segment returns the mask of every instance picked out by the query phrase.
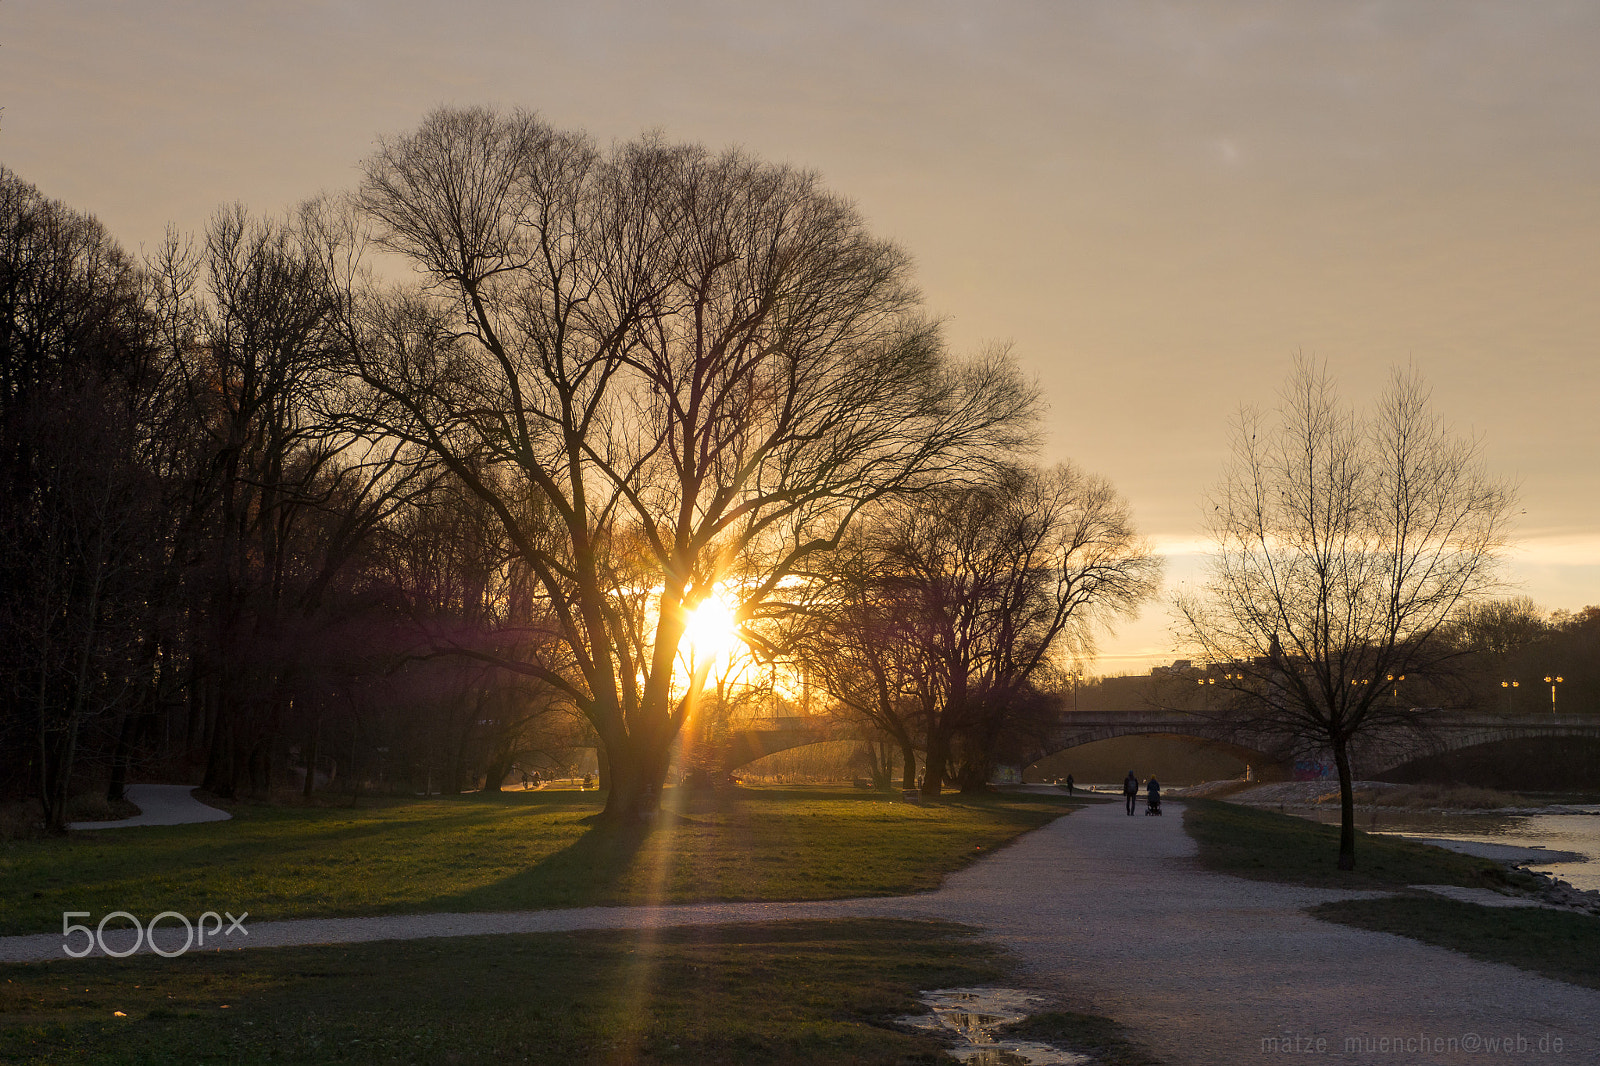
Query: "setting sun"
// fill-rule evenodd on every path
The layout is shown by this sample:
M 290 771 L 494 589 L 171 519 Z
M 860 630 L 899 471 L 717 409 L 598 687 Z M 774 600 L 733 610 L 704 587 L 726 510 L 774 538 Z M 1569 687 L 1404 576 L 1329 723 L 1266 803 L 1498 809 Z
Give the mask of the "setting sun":
M 692 659 L 709 658 L 714 662 L 730 659 L 739 651 L 743 642 L 738 633 L 737 605 L 733 598 L 719 590 L 706 598 L 690 613 L 685 630 L 686 650 Z

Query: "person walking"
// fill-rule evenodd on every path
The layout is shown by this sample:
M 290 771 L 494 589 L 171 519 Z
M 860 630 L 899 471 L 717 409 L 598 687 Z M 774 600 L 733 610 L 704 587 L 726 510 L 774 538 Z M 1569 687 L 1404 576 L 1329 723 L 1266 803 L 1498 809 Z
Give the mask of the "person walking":
M 1073 795 L 1074 785 L 1074 777 L 1070 772 L 1066 778 L 1066 783 L 1069 795 L 1069 797 Z
M 1127 815 L 1131 816 L 1135 814 L 1137 798 L 1139 790 L 1139 781 L 1131 769 L 1123 783 L 1123 789 Z
M 1161 811 L 1160 785 L 1156 778 L 1152 776 L 1147 782 L 1147 806 L 1146 811 L 1147 815 L 1159 815 Z

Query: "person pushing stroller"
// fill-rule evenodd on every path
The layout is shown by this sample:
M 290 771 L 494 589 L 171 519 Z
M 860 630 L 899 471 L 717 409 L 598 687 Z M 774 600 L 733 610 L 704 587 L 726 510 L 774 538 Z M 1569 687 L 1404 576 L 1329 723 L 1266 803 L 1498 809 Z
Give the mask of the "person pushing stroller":
M 1160 816 L 1162 814 L 1159 782 L 1153 776 L 1149 780 L 1147 786 L 1147 800 L 1146 815 Z

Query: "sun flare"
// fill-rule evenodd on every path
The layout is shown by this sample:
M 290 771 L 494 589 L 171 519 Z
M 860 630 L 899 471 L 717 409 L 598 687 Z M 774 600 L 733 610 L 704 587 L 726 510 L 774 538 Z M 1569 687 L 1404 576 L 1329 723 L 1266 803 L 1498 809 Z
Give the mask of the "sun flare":
M 729 660 L 742 649 L 744 643 L 738 633 L 737 604 L 732 598 L 719 591 L 704 599 L 690 614 L 686 625 L 685 638 L 690 654 L 697 660 L 709 659 L 715 662 Z

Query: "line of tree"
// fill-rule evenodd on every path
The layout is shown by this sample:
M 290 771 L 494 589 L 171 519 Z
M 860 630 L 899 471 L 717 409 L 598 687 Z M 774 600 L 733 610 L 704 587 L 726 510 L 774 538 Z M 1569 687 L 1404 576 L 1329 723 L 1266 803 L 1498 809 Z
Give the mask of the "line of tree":
M 1576 612 L 1561 610 L 1546 613 L 1526 595 L 1478 603 L 1461 615 L 1450 636 L 1463 655 L 1463 703 L 1486 712 L 1560 714 L 1592 711 L 1600 706 L 1600 607 L 1590 606 Z
M 689 618 L 708 598 L 736 596 L 735 620 L 758 653 L 823 678 L 843 705 L 877 668 L 923 751 L 926 788 L 981 782 L 1019 724 L 1049 711 L 1057 664 L 1090 646 L 1094 629 L 1150 596 L 1157 571 L 1110 486 L 1070 468 L 1028 469 L 1040 399 L 1003 348 L 958 359 L 921 307 L 906 253 L 869 233 L 858 211 L 806 171 L 650 137 L 606 149 L 527 113 L 441 108 L 410 133 L 381 142 L 352 195 L 311 201 L 281 221 L 225 207 L 196 240 L 174 234 L 142 264 L 123 254 L 100 225 L 0 170 L 0 583 L 0 666 L 5 684 L 0 788 L 41 798 L 51 827 L 61 827 L 76 781 L 103 780 L 114 798 L 131 773 L 195 774 L 223 797 L 299 781 L 308 792 L 336 768 L 350 788 L 385 777 L 428 788 L 495 787 L 512 766 L 588 743 L 600 750 L 608 821 L 634 819 L 656 800 L 679 735 L 751 696 L 684 655 Z M 840 650 L 866 633 L 867 626 L 883 663 L 854 663 Z
M 238 207 L 221 210 L 197 242 L 172 237 L 144 264 L 123 254 L 98 222 L 45 197 L 10 171 L 0 170 L 0 586 L 0 663 L 5 693 L 0 725 L 0 786 L 7 797 L 36 796 L 51 828 L 62 826 L 73 793 L 96 784 L 118 799 L 132 766 L 195 780 L 221 796 L 264 790 L 295 763 L 308 791 L 320 779 L 392 778 L 452 789 L 497 776 L 487 764 L 560 745 L 530 728 L 530 718 L 559 718 L 548 695 L 475 666 L 419 658 L 428 628 L 449 628 L 452 640 L 493 646 L 527 638 L 536 611 L 513 591 L 524 580 L 491 514 L 468 507 L 445 475 L 404 443 L 363 433 L 358 420 L 373 400 L 350 374 L 350 290 L 337 284 L 337 210 L 317 203 L 285 222 L 256 219 Z

